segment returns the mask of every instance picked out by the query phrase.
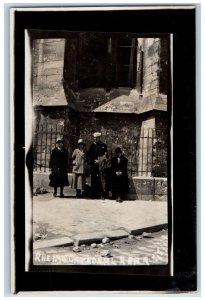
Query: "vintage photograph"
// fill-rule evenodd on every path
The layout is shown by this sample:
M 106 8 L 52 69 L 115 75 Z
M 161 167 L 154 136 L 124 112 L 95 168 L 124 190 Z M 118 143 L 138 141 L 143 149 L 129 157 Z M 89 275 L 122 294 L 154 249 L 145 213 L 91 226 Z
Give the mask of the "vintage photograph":
M 168 242 L 168 233 L 171 237 L 168 215 L 168 202 L 172 200 L 168 190 L 170 179 L 171 83 L 171 34 L 144 34 L 125 32 L 81 32 L 28 30 L 30 59 L 24 63 L 31 71 L 32 117 L 32 144 L 33 164 L 32 209 L 31 213 L 32 225 L 32 263 L 36 266 L 75 265 L 138 266 L 169 265 L 172 259 L 171 241 Z

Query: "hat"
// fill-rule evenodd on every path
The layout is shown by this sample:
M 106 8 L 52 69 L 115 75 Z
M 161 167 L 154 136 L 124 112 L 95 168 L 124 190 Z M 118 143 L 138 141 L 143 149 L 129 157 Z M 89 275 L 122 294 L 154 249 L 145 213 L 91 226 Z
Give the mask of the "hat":
M 61 138 L 57 138 L 56 143 L 56 144 L 60 142 L 63 143 L 63 140 Z
M 84 139 L 79 139 L 77 143 L 79 145 L 80 144 L 84 144 L 85 145 L 84 141 L 82 140 Z
M 101 135 L 101 133 L 100 132 L 96 132 L 92 135 L 95 137 L 100 137 Z
M 122 153 L 122 149 L 119 147 L 118 146 L 115 150 L 116 155 L 118 153 Z

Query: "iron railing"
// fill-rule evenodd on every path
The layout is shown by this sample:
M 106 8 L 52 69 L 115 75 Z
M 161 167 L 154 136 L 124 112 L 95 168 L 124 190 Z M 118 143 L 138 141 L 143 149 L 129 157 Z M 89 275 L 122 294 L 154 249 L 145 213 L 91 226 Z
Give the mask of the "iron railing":
M 108 155 L 111 159 L 115 154 L 115 147 L 120 146 L 128 160 L 128 176 L 144 176 L 167 177 L 167 133 L 166 129 L 157 130 L 150 128 L 142 128 L 138 137 L 131 137 L 127 140 L 120 136 L 120 132 L 116 133 L 117 132 L 102 133 L 102 141 L 108 145 Z M 44 172 L 48 172 L 49 168 L 49 162 L 52 149 L 55 147 L 56 139 L 59 137 L 63 138 L 65 128 L 57 126 L 44 124 L 39 126 L 38 132 L 34 134 L 33 141 L 33 167 L 34 171 Z M 84 133 L 79 136 L 73 135 L 68 138 L 77 142 L 78 138 L 83 138 L 86 144 L 86 148 L 88 149 L 93 139 L 92 136 L 92 132 Z M 70 171 L 72 170 L 72 166 L 70 162 Z M 74 147 L 69 151 L 74 151 Z

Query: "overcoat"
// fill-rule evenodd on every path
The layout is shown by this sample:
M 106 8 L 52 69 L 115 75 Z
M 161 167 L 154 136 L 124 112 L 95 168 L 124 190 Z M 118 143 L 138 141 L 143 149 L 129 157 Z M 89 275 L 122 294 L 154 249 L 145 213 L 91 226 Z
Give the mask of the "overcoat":
M 78 149 L 75 149 L 72 155 L 73 163 L 73 173 L 71 187 L 80 190 L 85 190 L 86 175 L 86 169 L 87 164 L 86 161 L 86 157 L 85 152 L 77 148 Z
M 86 161 L 85 152 L 80 150 L 80 149 L 76 148 L 78 149 L 75 149 L 72 155 L 73 163 L 73 173 L 80 174 L 85 174 L 86 168 Z
M 57 187 L 62 186 L 69 186 L 68 175 L 67 176 L 68 168 L 68 154 L 67 150 L 63 147 L 64 148 L 58 149 L 57 147 L 53 149 L 51 154 L 49 168 L 51 169 L 50 180 L 49 186 Z
M 122 155 L 121 156 L 119 160 L 117 157 L 113 157 L 111 160 L 111 167 L 112 185 L 112 190 L 114 195 L 121 195 L 121 196 L 125 195 L 128 191 L 128 183 L 127 166 L 128 162 L 127 158 Z M 121 172 L 123 173 L 119 176 L 117 176 L 116 172 Z

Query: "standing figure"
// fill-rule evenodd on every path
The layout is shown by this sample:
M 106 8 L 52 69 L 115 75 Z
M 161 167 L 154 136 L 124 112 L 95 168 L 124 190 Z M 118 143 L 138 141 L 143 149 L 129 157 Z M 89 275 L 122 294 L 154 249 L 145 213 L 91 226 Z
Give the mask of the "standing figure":
M 113 198 L 115 198 L 117 202 L 122 202 L 122 198 L 123 200 L 125 195 L 128 191 L 128 184 L 127 165 L 128 161 L 126 157 L 122 154 L 122 151 L 120 147 L 116 147 L 115 152 L 116 156 L 112 158 L 111 162 L 112 182 L 112 190 Z
M 83 193 L 85 189 L 86 173 L 86 165 L 85 148 L 85 144 L 83 140 L 84 139 L 79 139 L 78 142 L 78 148 L 75 149 L 72 155 L 73 163 L 73 168 L 72 172 L 73 172 L 72 184 L 72 188 L 75 188 L 76 190 L 76 198 L 81 198 L 82 196 L 82 191 Z
M 106 177 L 105 173 L 106 165 L 108 161 L 107 149 L 107 145 L 100 140 L 101 134 L 100 132 L 96 132 L 93 134 L 94 140 L 94 141 L 91 145 L 87 155 L 88 161 L 89 161 L 91 178 L 91 197 L 94 199 L 99 199 L 97 198 L 105 199 L 106 193 Z
M 60 197 L 63 198 L 64 196 L 63 192 L 64 186 L 69 186 L 68 175 L 67 176 L 68 168 L 68 154 L 67 150 L 63 147 L 63 142 L 61 139 L 57 139 L 56 143 L 56 147 L 53 149 L 51 154 L 49 168 L 51 169 L 50 180 L 49 186 L 50 186 L 54 187 L 54 191 L 53 196 L 57 198 L 57 188 L 60 187 Z

